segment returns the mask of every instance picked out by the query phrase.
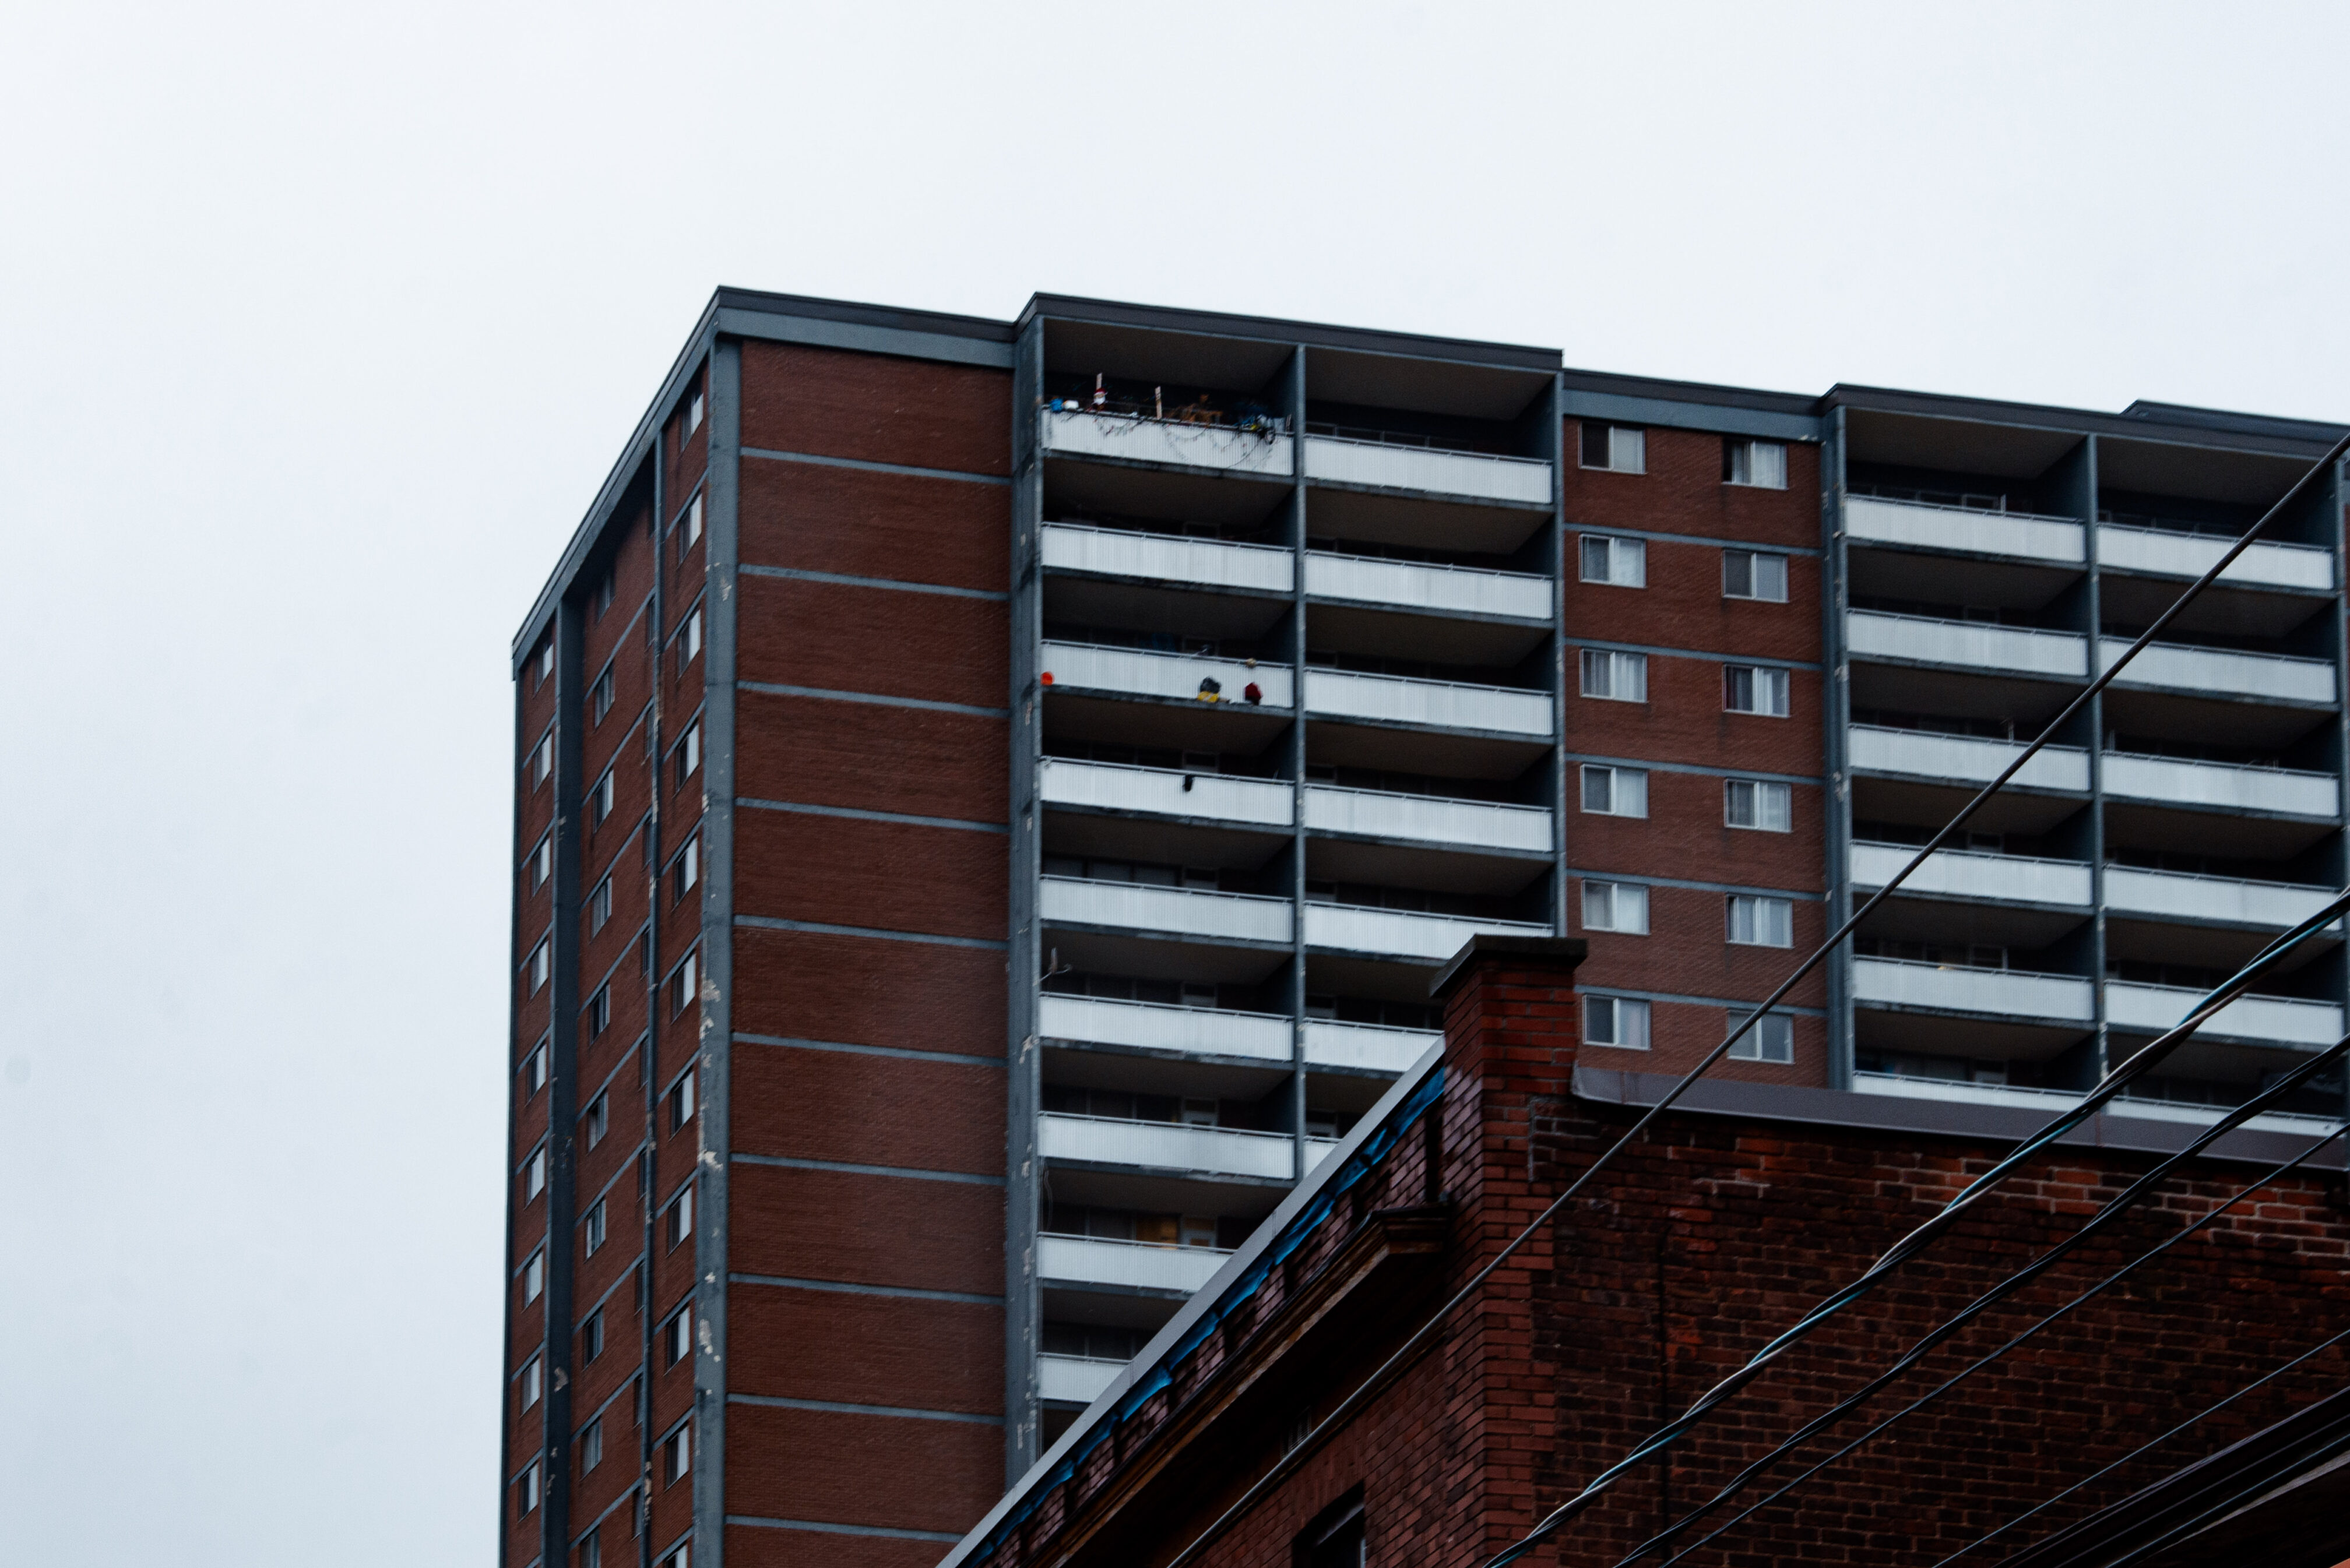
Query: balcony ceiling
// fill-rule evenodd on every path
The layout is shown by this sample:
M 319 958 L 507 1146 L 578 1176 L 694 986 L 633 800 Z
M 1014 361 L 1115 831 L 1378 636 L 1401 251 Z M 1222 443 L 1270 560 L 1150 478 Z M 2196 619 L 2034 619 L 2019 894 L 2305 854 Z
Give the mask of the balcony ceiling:
M 2102 489 L 2265 506 L 2279 499 L 2310 466 L 2300 459 L 2101 436 L 2097 450 L 2098 478 Z
M 1846 415 L 1850 460 L 2020 479 L 2034 479 L 2078 444 L 2083 437 L 2074 431 L 1851 408 Z
M 1263 397 L 1270 389 L 1277 404 L 1279 389 L 1273 384 L 1290 359 L 1293 345 L 1285 342 L 1055 319 L 1045 323 L 1045 357 L 1048 371 L 1084 374 L 1104 373 L 1114 378 L 1219 389 Z
M 1546 372 L 1317 348 L 1307 350 L 1308 395 L 1317 400 L 1494 420 L 1514 420 L 1551 386 L 1553 377 Z

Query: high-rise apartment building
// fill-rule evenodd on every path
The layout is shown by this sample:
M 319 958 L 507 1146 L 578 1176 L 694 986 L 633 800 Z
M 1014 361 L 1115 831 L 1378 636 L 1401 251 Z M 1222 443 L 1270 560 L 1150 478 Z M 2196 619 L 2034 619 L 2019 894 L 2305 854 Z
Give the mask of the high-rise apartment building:
M 2342 474 L 2293 490 L 2336 428 L 2144 403 L 2115 415 L 1854 388 L 1793 396 L 1566 370 L 1555 351 L 1041 296 L 1007 324 L 724 290 L 715 297 L 517 637 L 514 1096 L 503 1552 L 508 1564 L 931 1563 L 1436 1036 L 1427 981 L 1475 932 L 1583 936 L 1584 1060 L 1659 1073 L 1686 1068 L 2270 504 L 2293 499 L 2228 575 L 1719 1072 L 1762 1082 L 1949 1100 L 2050 1104 L 2180 1016 L 2190 996 L 2343 881 Z M 2144 1102 L 2146 1114 L 2194 1120 L 2340 1035 L 2349 975 L 2338 942 L 2220 1016 Z

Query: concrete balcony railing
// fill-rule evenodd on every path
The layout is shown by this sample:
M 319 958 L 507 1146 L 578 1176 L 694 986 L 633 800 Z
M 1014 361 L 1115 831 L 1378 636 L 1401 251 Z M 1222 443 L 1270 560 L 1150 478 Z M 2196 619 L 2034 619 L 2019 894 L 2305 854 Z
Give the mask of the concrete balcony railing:
M 1859 1007 L 1899 1007 L 2089 1025 L 2094 1020 L 2094 1000 L 2089 981 L 2081 978 L 1932 964 L 1915 961 L 1859 958 L 1853 961 L 1854 996 Z
M 1179 937 L 1263 943 L 1288 943 L 1292 939 L 1292 910 L 1289 899 L 1187 889 L 1173 887 L 1049 876 L 1041 878 L 1040 915 L 1046 923 L 1103 927 Z
M 1547 691 L 1419 680 L 1329 670 L 1309 670 L 1305 680 L 1308 712 L 1320 716 L 1363 719 L 1489 732 L 1546 739 L 1552 734 L 1553 700 Z
M 1981 784 L 1997 776 L 2024 749 L 2022 743 L 1982 738 L 1856 725 L 1849 729 L 1850 766 L 1854 772 L 1943 783 Z M 2050 746 L 2035 755 L 2012 782 L 2019 787 L 2085 794 L 2089 786 L 2088 755 L 2082 749 Z
M 2342 1008 L 2331 1002 L 2247 994 L 2223 1008 L 2199 1030 L 2198 1034 L 2299 1047 L 2321 1048 L 2334 1044 L 2344 1033 Z M 2186 1017 L 2202 993 L 2188 989 L 2110 981 L 2106 985 L 2106 1014 L 2111 1027 L 2152 1034 L 2172 1029 Z
M 2103 758 L 2104 788 L 2108 796 L 2161 805 L 2210 808 L 2332 820 L 2339 815 L 2339 784 L 2334 774 L 2108 752 Z
M 1329 903 L 1311 903 L 1306 907 L 1305 934 L 1308 948 L 1378 955 L 1427 962 L 1439 962 L 1452 958 L 1473 935 L 1483 933 L 1524 936 L 1550 936 L 1553 930 L 1546 923 L 1487 920 Z
M 1548 853 L 1553 844 L 1553 817 L 1547 808 L 1459 800 L 1396 793 L 1312 785 L 1306 790 L 1305 813 L 1307 829 L 1315 833 L 1357 835 L 1422 843 Z
M 1293 553 L 1289 549 L 1063 523 L 1046 523 L 1041 530 L 1041 560 L 1047 571 L 1086 572 L 1153 581 L 1175 582 L 1205 587 L 1289 593 L 1293 587 Z
M 1244 826 L 1288 830 L 1292 825 L 1294 800 L 1290 783 L 1121 764 L 1047 758 L 1040 767 L 1039 790 L 1045 804 L 1217 820 Z
M 1552 466 L 1548 461 L 1434 449 L 1310 434 L 1305 441 L 1305 473 L 1309 481 L 1409 491 L 1533 505 L 1549 505 L 1553 493 Z
M 2087 909 L 2093 897 L 2091 867 L 2085 863 L 1998 854 L 1937 850 L 1901 886 L 1901 894 L 1923 897 L 1937 896 L 2034 906 Z M 1884 886 L 1915 855 L 1915 847 L 1856 841 L 1850 847 L 1850 877 L 1856 888 L 1872 889 Z
M 1089 1405 L 1112 1385 L 1127 1364 L 1120 1360 L 1052 1354 L 1038 1355 L 1038 1397 L 1045 1401 Z
M 1945 665 L 1973 670 L 2063 680 L 2086 680 L 2086 639 L 2080 635 L 1900 614 L 1856 610 L 1846 613 L 1848 651 L 1856 659 L 1882 659 Z
M 2104 568 L 2186 578 L 2199 577 L 2210 568 L 2232 542 L 2224 538 L 2102 523 L 2097 529 L 2098 556 Z M 2317 547 L 2275 544 L 2255 541 L 2221 576 L 2218 582 L 2230 586 L 2330 592 L 2334 587 L 2333 553 Z
M 1047 410 L 1041 413 L 1041 441 L 1047 455 L 1116 459 L 1284 478 L 1293 473 L 1295 439 L 1286 434 L 1244 432 L 1232 427 L 1190 423 L 1124 414 Z
M 1217 1008 L 1197 1008 L 1049 993 L 1040 997 L 1038 1032 L 1044 1038 L 1207 1056 L 1241 1057 L 1287 1064 L 1293 1054 L 1293 1023 L 1289 1017 Z
M 1048 684 L 1056 689 L 1160 698 L 1197 700 L 1201 681 L 1211 678 L 1221 683 L 1222 701 L 1245 708 L 1243 694 L 1250 682 L 1259 685 L 1264 707 L 1285 710 L 1292 706 L 1293 675 L 1288 666 L 1262 664 L 1252 668 L 1241 660 L 1071 642 L 1045 642 L 1041 650 L 1041 670 L 1051 677 Z
M 1441 1041 L 1442 1032 L 1344 1023 L 1313 1019 L 1305 1024 L 1305 1054 L 1308 1066 L 1361 1069 L 1399 1075 L 1407 1070 L 1432 1045 Z
M 1555 591 L 1551 578 L 1543 576 L 1434 565 L 1310 551 L 1305 561 L 1305 589 L 1309 597 L 1381 606 L 1507 617 L 1547 622 L 1552 614 Z
M 1844 501 L 1844 529 L 1851 541 L 2005 556 L 2047 564 L 2078 566 L 2086 562 L 2085 525 L 2074 520 L 2022 514 L 1903 503 L 1850 494 Z
M 2332 704 L 2335 691 L 2334 669 L 2331 661 L 2158 643 L 2149 645 L 2114 680 L 2116 686 L 2161 688 L 2200 694 L 2311 704 Z M 2100 644 L 2101 670 L 2116 662 L 2130 645 L 2127 639 L 2106 638 Z
M 1038 1117 L 1038 1151 L 1045 1160 L 1136 1168 L 1199 1176 L 1286 1180 L 1293 1177 L 1294 1140 L 1288 1134 L 1045 1112 Z
M 1207 1283 L 1229 1254 L 1219 1249 L 1167 1245 L 1045 1233 L 1037 1237 L 1036 1272 L 1039 1279 L 1048 1283 L 1088 1285 L 1119 1290 L 1191 1293 Z
M 2158 871 L 2108 865 L 2105 874 L 2105 898 L 2110 913 L 2283 929 L 2317 914 L 2335 894 L 2329 888 Z

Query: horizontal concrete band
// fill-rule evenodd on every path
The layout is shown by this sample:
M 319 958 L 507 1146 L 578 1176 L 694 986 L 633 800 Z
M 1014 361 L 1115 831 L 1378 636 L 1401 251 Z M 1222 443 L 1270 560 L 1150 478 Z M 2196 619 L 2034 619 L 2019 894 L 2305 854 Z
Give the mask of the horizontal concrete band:
M 767 917 L 736 914 L 733 923 L 739 929 L 768 929 L 845 936 L 1004 951 L 1009 944 L 1003 940 L 966 938 L 930 933 L 910 932 Z
M 1010 709 L 955 702 L 742 680 L 734 683 L 737 691 L 763 694 L 789 696 L 960 713 L 993 718 L 1009 718 Z
M 1819 892 L 1762 887 L 1696 881 L 1632 873 L 1615 872 L 1571 865 L 1567 868 L 1570 876 L 1579 879 L 1710 892 L 1731 893 L 1783 898 L 1797 901 L 1824 902 L 1826 895 Z
M 933 468 L 747 446 L 739 450 L 743 457 L 848 469 L 914 477 L 1009 486 L 1010 478 L 972 472 Z
M 760 1044 L 776 1047 L 885 1056 L 910 1060 L 1003 1068 L 1005 1064 L 1003 1057 L 949 1052 L 891 1047 L 772 1035 L 735 1030 L 731 1037 L 734 1043 Z
M 1611 641 L 1570 636 L 1565 639 L 1573 647 L 1630 652 L 1694 660 L 1817 672 L 1824 668 L 1819 662 L 1791 659 L 1752 654 L 1685 649 L 1665 646 Z
M 1010 826 L 1003 824 L 868 809 L 821 805 L 742 796 L 736 796 L 734 803 L 738 807 L 774 811 L 1009 835 Z
M 1730 999 L 1693 994 L 1664 992 L 1608 985 L 1585 986 L 1577 985 L 1578 993 L 1607 996 L 1675 1004 L 1719 1007 L 1741 1016 L 1759 1004 L 1757 1000 Z M 1772 1011 L 1794 1016 L 1827 1017 L 1826 1010 L 1821 1008 L 1782 1002 Z
M 729 1162 L 751 1165 L 1001 1187 L 1006 1184 L 1006 1177 L 869 1164 L 772 1156 L 735 1152 L 729 1157 Z
M 728 1274 L 729 1284 L 752 1284 L 780 1288 L 939 1301 L 1002 1307 L 1003 1296 L 907 1286 L 895 1286 L 732 1272 Z
M 950 1543 L 959 1542 L 962 1538 L 953 1533 L 896 1528 L 729 1514 L 723 1517 L 726 1525 L 798 1531 L 824 1533 L 868 1536 Z
M 1564 753 L 1565 761 L 1657 772 L 1741 779 L 1754 779 L 1818 787 L 1825 783 L 1822 777 L 1747 769 L 1734 769 L 1699 764 L 1662 762 L 1591 753 L 1570 752 Z
M 746 1394 L 729 1392 L 726 1403 L 827 1413 L 862 1415 L 896 1418 L 920 1419 L 1002 1427 L 1002 1416 Z
M 746 576 L 886 590 L 918 593 L 1002 602 L 1009 601 L 1009 592 L 978 589 L 897 579 L 890 579 L 743 563 L 738 569 Z

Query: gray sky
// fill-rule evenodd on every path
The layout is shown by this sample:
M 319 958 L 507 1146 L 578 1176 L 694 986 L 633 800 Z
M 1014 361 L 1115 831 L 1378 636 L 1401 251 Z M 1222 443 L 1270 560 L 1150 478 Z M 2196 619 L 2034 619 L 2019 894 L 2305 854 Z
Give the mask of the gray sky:
M 2350 418 L 2342 385 L 2345 16 L 2313 6 L 1174 5 L 49 5 L 0 13 L 0 633 L 8 759 L 0 784 L 0 1560 L 81 1563 L 488 1563 L 494 1551 L 512 631 L 713 285 L 723 283 L 1009 317 L 1035 289 L 1563 347 L 1570 365 L 1814 392 L 1840 379 L 2116 409 L 2135 397 Z

